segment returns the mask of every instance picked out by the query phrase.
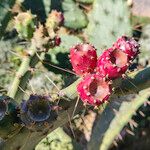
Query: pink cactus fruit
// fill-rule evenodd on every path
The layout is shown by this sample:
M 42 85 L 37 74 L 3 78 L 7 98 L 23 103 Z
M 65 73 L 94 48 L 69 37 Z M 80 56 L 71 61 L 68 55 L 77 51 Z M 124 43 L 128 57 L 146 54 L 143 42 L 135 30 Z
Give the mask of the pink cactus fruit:
M 72 65 L 73 69 L 77 75 L 85 75 L 87 73 L 92 73 L 94 70 L 96 66 L 97 62 L 97 57 L 96 50 L 93 45 L 87 44 L 78 44 L 74 46 L 75 47 L 70 48 L 70 61 Z
M 99 74 L 105 77 L 108 77 L 110 79 L 114 79 L 120 77 L 125 73 L 128 68 L 129 64 L 129 60 L 127 55 L 124 52 L 117 49 L 110 48 L 105 51 L 104 52 L 98 59 L 97 66 L 97 74 Z
M 140 46 L 138 42 L 136 41 L 135 40 L 135 39 L 130 37 L 124 36 L 123 36 L 119 38 L 118 39 L 116 43 L 114 43 L 113 48 L 116 49 L 122 50 L 122 51 L 128 55 L 130 60 L 132 60 L 139 54 L 139 50 Z
M 98 106 L 107 101 L 108 101 L 110 95 L 112 91 L 110 84 L 110 81 L 106 81 L 105 78 L 102 77 L 96 74 L 87 74 L 78 85 L 77 88 L 77 90 L 79 94 L 82 101 L 87 104 L 95 106 Z

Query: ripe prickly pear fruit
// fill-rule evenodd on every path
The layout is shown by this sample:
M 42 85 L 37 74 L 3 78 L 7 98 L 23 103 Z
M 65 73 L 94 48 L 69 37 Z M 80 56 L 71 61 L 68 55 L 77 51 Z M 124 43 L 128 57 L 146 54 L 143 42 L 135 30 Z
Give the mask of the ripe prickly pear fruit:
M 110 95 L 112 91 L 110 84 L 110 81 L 106 81 L 105 78 L 102 77 L 96 74 L 89 74 L 85 76 L 82 81 L 78 84 L 77 89 L 78 92 L 82 101 L 85 103 L 95 106 L 98 106 L 107 101 L 108 101 Z
M 97 73 L 105 77 L 108 77 L 110 79 L 114 79 L 120 77 L 125 73 L 128 68 L 129 64 L 129 60 L 127 55 L 122 51 L 118 49 L 117 49 L 110 48 L 105 51 L 104 52 L 98 59 L 97 66 Z
M 128 55 L 129 59 L 132 60 L 139 54 L 139 50 L 140 46 L 138 42 L 134 40 L 135 39 L 130 37 L 124 36 L 123 36 L 119 38 L 118 39 L 116 43 L 114 43 L 113 48 L 116 49 L 121 50 Z
M 70 61 L 72 65 L 73 69 L 77 75 L 83 75 L 87 73 L 92 73 L 94 70 L 96 66 L 97 62 L 97 57 L 96 50 L 93 45 L 87 44 L 78 44 L 74 46 L 75 47 L 70 48 Z

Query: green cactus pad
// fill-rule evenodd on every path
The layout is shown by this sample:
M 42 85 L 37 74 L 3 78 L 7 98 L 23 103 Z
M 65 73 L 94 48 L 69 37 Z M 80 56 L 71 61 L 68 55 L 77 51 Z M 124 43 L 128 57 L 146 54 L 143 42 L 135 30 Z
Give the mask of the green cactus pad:
M 79 8 L 75 3 L 73 0 L 64 0 L 62 4 L 62 9 L 63 7 L 65 22 L 64 20 L 64 25 L 69 28 L 74 29 L 79 29 L 83 28 L 87 26 L 88 22 L 87 18 L 83 11 L 80 9 Z

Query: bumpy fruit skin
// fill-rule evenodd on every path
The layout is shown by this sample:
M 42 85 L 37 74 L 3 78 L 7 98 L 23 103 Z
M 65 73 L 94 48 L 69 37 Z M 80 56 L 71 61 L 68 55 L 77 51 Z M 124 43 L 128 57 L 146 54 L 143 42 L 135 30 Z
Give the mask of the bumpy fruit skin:
M 139 54 L 139 50 L 140 46 L 138 42 L 134 40 L 135 39 L 130 37 L 124 36 L 123 36 L 119 38 L 118 39 L 116 43 L 114 43 L 113 48 L 116 49 L 122 50 L 123 52 L 127 54 L 130 60 L 132 60 Z
M 127 55 L 123 52 L 117 49 L 110 48 L 106 50 L 105 50 L 103 54 L 98 58 L 97 67 L 97 74 L 99 74 L 104 77 L 108 77 L 110 79 L 114 79 L 120 77 L 125 73 L 128 68 L 129 64 L 129 60 Z
M 87 104 L 95 106 L 98 106 L 107 101 L 108 101 L 109 97 L 112 92 L 111 85 L 110 87 L 110 82 L 105 80 L 106 79 L 96 74 L 89 74 L 85 76 L 82 81 L 78 84 L 77 89 L 78 92 L 82 101 Z
M 73 69 L 77 75 L 83 75 L 87 73 L 92 73 L 94 70 L 96 66 L 97 62 L 97 57 L 96 50 L 93 45 L 87 44 L 78 44 L 74 46 L 75 47 L 70 48 L 70 61 L 72 65 Z

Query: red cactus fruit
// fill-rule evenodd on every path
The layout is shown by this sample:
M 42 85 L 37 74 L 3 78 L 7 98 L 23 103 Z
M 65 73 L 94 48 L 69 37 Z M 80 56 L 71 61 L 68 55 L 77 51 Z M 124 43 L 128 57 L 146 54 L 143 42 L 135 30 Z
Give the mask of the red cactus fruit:
M 132 60 L 139 54 L 139 50 L 140 46 L 137 41 L 133 40 L 135 39 L 130 37 L 124 36 L 123 36 L 119 38 L 118 39 L 116 43 L 114 43 L 113 48 L 116 49 L 122 50 L 124 52 L 128 55 L 130 60 Z
M 87 44 L 78 44 L 74 46 L 75 47 L 70 48 L 70 59 L 73 69 L 77 75 L 83 75 L 87 73 L 92 73 L 94 70 L 96 66 L 97 61 L 97 57 L 96 50 L 93 45 Z
M 96 74 L 87 74 L 79 84 L 78 83 L 77 90 L 78 92 L 82 101 L 85 103 L 95 106 L 98 106 L 107 101 L 108 101 L 108 99 L 112 91 L 109 81 L 106 81 L 105 78 L 102 77 Z
M 128 68 L 129 64 L 129 60 L 127 55 L 124 52 L 117 49 L 110 48 L 105 51 L 104 52 L 98 59 L 97 66 L 97 73 L 105 77 L 108 77 L 110 79 L 114 79 L 122 76 L 122 74 L 124 74 Z
M 55 36 L 54 40 L 55 44 L 55 46 L 59 46 L 61 43 L 61 38 L 59 36 Z

